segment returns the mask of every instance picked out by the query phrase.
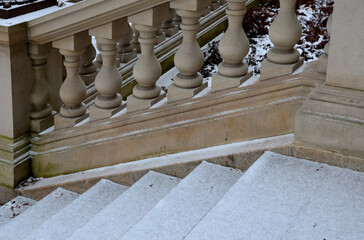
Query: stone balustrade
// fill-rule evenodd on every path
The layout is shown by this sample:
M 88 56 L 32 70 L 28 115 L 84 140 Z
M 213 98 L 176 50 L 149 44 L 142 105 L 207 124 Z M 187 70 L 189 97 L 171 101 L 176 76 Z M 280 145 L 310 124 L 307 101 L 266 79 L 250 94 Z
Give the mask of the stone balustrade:
M 212 76 L 210 94 L 225 90 L 237 88 L 253 75 L 244 59 L 249 51 L 249 42 L 242 26 L 248 0 L 228 0 L 224 1 L 198 0 L 135 0 L 132 5 L 129 1 L 112 0 L 102 1 L 91 0 L 81 2 L 54 14 L 28 21 L 26 39 L 22 39 L 21 43 L 28 42 L 26 53 L 29 57 L 28 67 L 33 76 L 30 97 L 28 103 L 30 124 L 22 131 L 24 135 L 30 129 L 35 135 L 54 125 L 55 130 L 67 131 L 82 122 L 89 123 L 107 121 L 119 115 L 126 108 L 125 114 L 148 111 L 154 105 L 166 98 L 165 104 L 172 106 L 178 102 L 189 101 L 209 85 L 199 72 L 204 60 L 203 53 L 197 39 L 197 35 L 200 29 L 202 16 L 210 16 L 208 12 L 226 8 L 228 27 L 220 43 L 219 49 L 224 61 L 218 66 L 218 72 Z M 302 64 L 303 60 L 294 46 L 301 36 L 301 28 L 294 11 L 295 0 L 281 0 L 281 10 L 271 27 L 269 36 L 275 47 L 269 51 L 267 59 L 262 65 L 261 81 L 274 77 L 290 74 Z M 165 39 L 173 38 L 177 33 L 182 35 L 181 42 L 174 57 L 174 64 L 178 72 L 173 78 L 173 83 L 169 87 L 166 95 L 156 84 L 162 74 L 161 63 L 156 56 L 155 49 L 163 45 Z M 59 90 L 59 95 L 63 105 L 59 110 L 51 106 L 51 86 L 54 77 L 45 78 L 45 68 L 51 47 L 58 50 L 63 61 L 63 65 L 51 66 L 55 69 L 65 68 L 66 76 Z M 122 96 L 120 92 L 123 82 L 123 76 L 120 64 L 126 64 L 134 60 L 133 77 L 136 83 L 131 94 Z M 88 16 L 92 9 L 103 9 L 97 16 Z M 96 94 L 96 99 L 89 99 L 91 89 Z M 96 39 L 96 49 L 91 40 Z M 17 29 L 12 31 L 22 31 Z
M 228 4 L 226 11 L 229 26 L 220 43 L 219 50 L 224 60 L 218 67 L 218 72 L 213 75 L 211 85 L 211 93 L 237 87 L 252 76 L 252 72 L 248 70 L 248 65 L 242 61 L 249 51 L 249 42 L 242 28 L 242 23 L 246 10 L 246 0 L 233 0 L 221 1 L 173 0 L 171 1 L 155 1 L 154 6 L 146 7 L 141 0 L 140 11 L 135 10 L 121 18 L 109 17 L 107 22 L 96 26 L 90 18 L 91 27 L 64 37 L 60 35 L 50 42 L 39 44 L 33 43 L 29 45 L 29 54 L 32 60 L 32 67 L 35 74 L 35 81 L 31 97 L 32 112 L 30 116 L 32 132 L 40 132 L 53 124 L 53 116 L 52 109 L 49 103 L 51 93 L 47 82 L 44 77 L 44 67 L 50 44 L 62 54 L 67 75 L 60 89 L 60 97 L 63 103 L 58 114 L 54 118 L 55 129 L 61 129 L 74 126 L 87 118 L 90 122 L 110 118 L 127 106 L 127 112 L 134 112 L 148 109 L 161 100 L 166 96 L 156 84 L 162 73 L 161 65 L 154 53 L 155 46 L 164 41 L 166 37 L 173 37 L 181 28 L 183 39 L 174 58 L 174 63 L 179 73 L 173 79 L 173 84 L 169 86 L 167 95 L 168 103 L 191 99 L 209 85 L 198 71 L 202 66 L 204 58 L 196 37 L 200 27 L 200 18 L 210 11 L 214 11 L 222 5 Z M 281 11 L 270 28 L 270 37 L 275 47 L 269 51 L 267 60 L 262 64 L 262 80 L 273 76 L 292 73 L 302 62 L 298 52 L 293 47 L 301 35 L 301 28 L 294 11 L 295 0 L 281 0 Z M 133 59 L 137 59 L 132 73 L 137 84 L 125 104 L 120 94 L 123 78 L 119 70 L 120 63 L 127 63 Z M 35 21 L 35 25 L 31 25 L 30 38 L 37 42 L 41 42 L 45 39 L 54 37 L 45 35 L 37 26 L 41 24 Z M 87 86 L 92 83 L 98 94 L 93 104 L 86 106 L 84 101 L 88 93 Z M 97 57 L 95 48 L 91 42 L 91 36 L 96 39 Z M 42 34 L 33 35 L 36 30 Z M 51 17 L 47 23 L 52 22 Z M 84 10 L 79 8 L 80 13 Z

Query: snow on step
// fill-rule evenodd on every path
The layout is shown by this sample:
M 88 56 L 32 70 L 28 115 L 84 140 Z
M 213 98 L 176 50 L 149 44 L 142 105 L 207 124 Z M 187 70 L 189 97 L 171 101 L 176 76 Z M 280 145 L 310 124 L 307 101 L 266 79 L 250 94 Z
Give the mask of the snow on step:
M 176 240 L 181 239 L 191 231 L 191 230 L 216 203 L 224 194 L 241 176 L 242 172 L 236 170 L 205 162 L 203 162 L 184 179 L 143 218 L 126 233 L 121 239 L 146 239 L 151 240 L 156 239 L 160 240 L 167 239 L 171 239 Z
M 1 207 L 0 208 L 0 227 L 7 223 L 11 220 L 25 211 L 36 203 L 36 201 L 22 196 L 17 196 L 17 197 L 13 199 Z
M 47 196 L 38 202 L 26 211 L 6 224 L 0 228 L 0 239 L 13 240 L 22 240 L 26 235 L 34 230 L 43 223 L 63 208 L 68 204 L 78 197 L 78 194 L 73 192 L 58 188 Z
M 300 239 L 304 240 L 311 239 L 364 239 L 364 174 L 350 170 L 272 153 L 267 151 L 244 175 L 216 205 L 185 239 L 189 240 L 238 239 Z
M 124 192 L 128 188 L 126 187 L 107 180 L 100 180 L 99 182 L 63 209 L 53 216 L 39 227 L 26 239 L 31 240 L 50 240 L 48 239 L 57 240 L 66 239 L 72 235 L 76 231 L 90 220 L 94 216 Z
M 177 178 L 154 172 L 149 172 L 126 191 L 119 197 L 104 209 L 82 228 L 77 231 L 70 239 L 77 240 L 96 240 L 105 239 L 109 240 L 118 239 L 147 213 L 172 189 L 177 185 L 180 180 Z

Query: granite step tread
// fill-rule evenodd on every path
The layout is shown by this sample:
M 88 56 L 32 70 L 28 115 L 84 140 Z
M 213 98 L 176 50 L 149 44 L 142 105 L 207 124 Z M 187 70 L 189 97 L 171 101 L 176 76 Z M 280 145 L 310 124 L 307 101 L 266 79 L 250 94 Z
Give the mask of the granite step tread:
M 203 162 L 196 168 L 173 189 L 153 208 L 120 239 L 146 239 L 151 240 L 156 239 L 160 240 L 167 239 L 182 239 L 205 215 L 237 180 L 242 176 L 242 172 L 231 168 L 228 168 L 205 162 Z
M 109 204 L 123 193 L 128 187 L 114 183 L 108 180 L 100 180 L 100 181 L 56 214 L 54 215 L 40 226 L 25 239 L 30 240 L 59 240 L 66 239 L 72 235 L 76 231 L 84 225 Z
M 35 204 L 38 201 L 36 201 L 32 199 L 21 196 L 17 196 L 17 197 L 13 199 L 4 205 L 0 207 L 0 227 L 4 225 L 13 219 L 21 214 Z
M 39 226 L 50 218 L 70 203 L 79 196 L 78 194 L 61 188 L 59 188 L 54 191 L 41 200 L 39 201 L 26 211 L 6 224 L 0 228 L 0 239 L 13 240 L 23 240 L 25 236 L 35 230 Z
M 347 169 L 335 167 L 324 164 L 276 154 L 271 152 L 265 152 L 248 170 L 244 175 L 189 234 L 185 239 L 189 240 L 240 239 L 244 236 L 244 239 L 303 239 L 364 239 L 364 173 L 357 172 Z
M 69 239 L 80 240 L 95 240 L 104 239 L 111 240 L 118 239 L 147 213 L 172 189 L 177 185 L 180 179 L 162 174 L 150 171 L 120 196 L 111 203 L 86 224 L 72 235 Z

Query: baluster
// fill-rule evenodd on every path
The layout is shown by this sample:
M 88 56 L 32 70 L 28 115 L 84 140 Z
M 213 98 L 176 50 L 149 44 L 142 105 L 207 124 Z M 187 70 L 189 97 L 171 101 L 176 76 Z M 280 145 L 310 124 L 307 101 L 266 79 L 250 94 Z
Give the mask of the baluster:
M 245 4 L 247 0 L 227 0 L 228 6 L 226 12 L 228 16 L 229 26 L 219 44 L 219 50 L 224 60 L 218 67 L 218 72 L 213 75 L 212 80 L 212 92 L 214 92 L 225 89 L 237 87 L 243 82 L 252 76 L 252 72 L 248 72 L 248 65 L 242 61 L 249 51 L 249 41 L 242 27 L 242 23 L 246 10 Z
M 138 40 L 139 36 L 139 31 L 136 30 L 134 24 L 132 24 L 132 27 L 131 25 L 134 35 L 133 33 L 133 38 L 131 42 L 131 43 L 133 47 L 133 48 L 137 50 L 137 53 L 140 53 L 141 52 L 141 48 L 140 44 Z
M 118 53 L 118 57 L 122 63 L 126 63 L 137 57 L 137 50 L 132 47 L 131 42 L 133 38 L 133 31 L 129 24 L 128 25 L 127 33 L 123 35 L 121 40 L 117 45 Z
M 296 0 L 280 0 L 280 11 L 277 17 L 276 17 L 269 30 L 269 37 L 274 46 L 267 54 L 267 59 L 262 63 L 260 80 L 263 80 L 293 73 L 298 67 L 302 65 L 304 60 L 299 53 L 294 47 L 299 41 L 302 34 L 302 28 L 295 13 L 295 6 Z
M 330 42 L 329 42 L 325 45 L 324 52 L 319 58 L 318 67 L 318 72 L 327 74 L 325 73 L 327 72 L 328 60 L 328 56 L 329 52 Z M 332 15 L 330 15 L 327 22 L 327 31 L 330 36 L 331 33 L 332 19 Z
M 81 65 L 80 70 L 79 72 L 80 76 L 86 85 L 88 85 L 95 81 L 95 78 L 98 72 L 96 67 L 94 63 L 93 62 L 95 59 L 96 55 L 96 51 L 92 43 L 86 47 L 85 51 L 81 56 Z
M 170 37 L 177 33 L 179 28 L 179 26 L 177 26 L 173 20 L 173 19 L 176 15 L 176 13 L 175 9 L 173 9 L 169 8 L 169 12 L 167 17 L 165 21 L 163 21 L 162 26 L 162 30 L 165 34 L 166 37 Z
M 164 18 L 164 16 L 167 17 L 168 11 L 168 4 L 164 4 L 129 17 L 129 21 L 131 21 L 136 29 L 140 34 L 138 39 L 141 46 L 141 55 L 134 67 L 133 71 L 134 79 L 137 81 L 138 85 L 134 87 L 133 94 L 128 97 L 127 102 L 127 108 L 128 112 L 131 112 L 149 108 L 156 103 L 165 97 L 165 93 L 161 94 L 161 89 L 155 85 L 160 76 L 162 71 L 160 64 L 154 53 L 154 48 L 156 41 L 156 32 L 160 27 Z
M 53 122 L 52 108 L 49 103 L 51 95 L 51 90 L 50 86 L 45 77 L 45 66 L 47 63 L 47 59 L 51 49 L 51 44 L 39 45 L 30 43 L 28 46 L 29 55 L 32 61 L 32 65 L 33 75 L 35 79 L 33 87 L 31 92 L 30 99 L 31 107 L 32 107 L 30 115 L 30 128 L 32 132 L 38 133 L 52 126 Z
M 207 6 L 204 10 L 204 12 L 202 16 L 207 16 L 211 11 L 211 7 L 209 6 Z
M 59 40 L 53 42 L 53 47 L 58 49 L 65 59 L 64 64 L 67 74 L 66 78 L 60 90 L 60 97 L 64 104 L 61 106 L 60 113 L 55 116 L 54 121 L 55 129 L 71 127 L 82 121 L 88 117 L 87 109 L 83 101 L 86 95 L 86 87 L 83 81 L 79 75 L 79 71 L 81 63 L 81 56 L 84 52 L 87 46 L 91 44 L 91 39 L 85 30 L 84 32 L 78 33 L 66 38 Z
M 220 7 L 220 1 L 218 0 L 214 0 L 210 1 L 212 2 L 210 6 L 211 11 L 214 11 Z
M 197 71 L 203 66 L 204 57 L 201 49 L 196 40 L 196 36 L 200 26 L 199 19 L 202 15 L 205 8 L 211 1 L 194 0 L 187 2 L 191 4 L 186 4 L 186 1 L 171 1 L 171 7 L 177 9 L 177 14 L 182 17 L 182 22 L 180 26 L 183 32 L 183 40 L 175 56 L 174 61 L 175 65 L 179 72 L 174 78 L 174 82 L 168 89 L 168 102 L 172 102 L 191 98 L 208 86 L 206 81 L 203 84 L 203 76 Z
M 156 45 L 161 43 L 162 42 L 166 39 L 166 35 L 165 34 L 161 28 L 159 28 L 156 33 Z
M 182 19 L 177 13 L 173 19 L 174 23 L 178 26 L 178 29 L 180 29 L 180 25 L 182 21 Z
M 122 98 L 119 92 L 122 85 L 122 77 L 116 66 L 117 44 L 121 40 L 122 36 L 128 33 L 129 29 L 129 24 L 125 18 L 123 18 L 101 26 L 89 30 L 89 34 L 96 37 L 97 41 L 100 45 L 100 53 L 103 60 L 103 64 L 95 80 L 95 85 L 100 95 L 96 99 L 94 105 L 90 107 L 90 121 L 95 121 L 101 119 L 109 118 L 124 108 L 126 104 L 122 104 Z

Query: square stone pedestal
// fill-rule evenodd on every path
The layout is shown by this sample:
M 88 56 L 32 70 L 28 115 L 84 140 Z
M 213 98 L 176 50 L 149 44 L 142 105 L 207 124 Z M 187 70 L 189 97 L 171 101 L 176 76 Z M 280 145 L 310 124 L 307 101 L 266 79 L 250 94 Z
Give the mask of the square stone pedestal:
M 238 87 L 244 82 L 250 78 L 253 74 L 252 70 L 251 72 L 250 70 L 247 74 L 241 77 L 228 77 L 224 76 L 217 72 L 212 76 L 211 87 L 211 91 L 214 92 L 215 92 L 227 89 Z
M 45 118 L 41 119 L 30 119 L 30 128 L 32 132 L 39 133 L 45 130 L 54 125 L 54 118 L 56 114 L 56 113 L 54 110 L 51 115 Z
M 120 57 L 120 62 L 123 63 L 127 63 L 133 59 L 137 57 L 137 51 L 136 49 L 132 49 L 134 50 L 130 52 L 126 52 L 119 54 L 118 55 L 119 59 Z
M 173 84 L 168 87 L 168 92 L 167 99 L 168 103 L 174 102 L 187 99 L 191 99 L 192 98 L 207 87 L 208 86 L 208 82 L 204 81 L 201 86 L 194 88 L 180 88 L 176 86 Z
M 163 29 L 161 30 L 164 32 L 166 37 L 170 37 L 174 35 L 178 32 L 179 29 L 178 25 L 175 26 L 171 28 Z
M 96 121 L 98 120 L 111 118 L 112 116 L 116 114 L 122 110 L 126 107 L 126 103 L 122 103 L 119 107 L 110 109 L 103 109 L 96 106 L 95 104 L 89 107 L 90 115 L 90 122 Z
M 151 99 L 141 99 L 136 97 L 132 94 L 133 95 L 128 96 L 127 101 L 127 112 L 134 112 L 136 111 L 148 109 L 161 100 L 166 97 L 166 93 L 161 93 L 158 97 Z
M 72 127 L 89 117 L 89 113 L 88 112 L 82 116 L 74 118 L 68 118 L 64 117 L 59 113 L 54 116 L 54 126 L 55 130 L 57 130 Z
M 364 92 L 362 91 L 348 89 L 326 85 L 323 85 L 312 92 L 309 98 L 297 114 L 295 126 L 295 141 L 304 143 L 312 146 L 353 156 L 364 157 Z
M 278 64 L 270 62 L 268 59 L 264 60 L 261 65 L 261 69 L 260 80 L 265 80 L 277 77 L 291 74 L 301 66 L 304 62 L 304 58 L 300 57 L 299 61 L 297 63 L 289 64 Z

